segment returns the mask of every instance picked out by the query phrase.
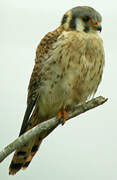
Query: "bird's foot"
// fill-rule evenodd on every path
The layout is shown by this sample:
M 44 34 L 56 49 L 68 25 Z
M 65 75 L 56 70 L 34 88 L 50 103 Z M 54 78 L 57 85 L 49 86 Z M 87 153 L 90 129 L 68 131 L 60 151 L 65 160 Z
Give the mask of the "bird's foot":
M 60 110 L 58 113 L 58 119 L 62 119 L 61 124 L 64 125 L 66 121 L 67 117 L 67 113 L 66 110 Z

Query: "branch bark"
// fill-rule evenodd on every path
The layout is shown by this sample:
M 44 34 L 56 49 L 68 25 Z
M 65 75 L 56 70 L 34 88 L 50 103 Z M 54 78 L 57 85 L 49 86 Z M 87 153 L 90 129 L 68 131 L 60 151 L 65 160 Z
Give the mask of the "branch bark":
M 25 144 L 31 139 L 38 134 L 41 134 L 43 131 L 45 135 L 43 138 L 45 138 L 49 133 L 46 134 L 46 130 L 47 132 L 51 132 L 54 129 L 60 124 L 61 124 L 61 120 L 56 117 L 53 118 L 42 123 L 36 126 L 19 137 L 3 149 L 0 153 L 0 162 L 1 162 L 10 154 L 15 150 Z M 83 104 L 75 106 L 73 109 L 68 112 L 67 113 L 67 120 L 68 120 L 83 113 L 100 105 L 106 102 L 108 99 L 105 98 L 101 96 L 98 97 L 93 99 Z

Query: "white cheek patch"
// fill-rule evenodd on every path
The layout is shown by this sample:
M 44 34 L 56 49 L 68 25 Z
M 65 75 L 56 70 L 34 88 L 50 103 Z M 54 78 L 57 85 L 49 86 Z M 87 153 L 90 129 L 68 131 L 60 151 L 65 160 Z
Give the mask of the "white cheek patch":
M 84 30 L 84 24 L 82 20 L 78 18 L 76 20 L 76 30 L 80 32 L 83 32 Z

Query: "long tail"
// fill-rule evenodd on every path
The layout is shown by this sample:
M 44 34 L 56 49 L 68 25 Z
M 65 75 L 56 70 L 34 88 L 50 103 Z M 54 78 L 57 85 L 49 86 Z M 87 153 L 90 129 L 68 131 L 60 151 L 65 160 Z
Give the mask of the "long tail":
M 9 168 L 9 174 L 13 175 L 13 174 L 17 173 L 20 169 L 25 169 L 29 164 L 33 157 L 37 151 L 42 141 L 42 138 L 41 140 L 38 134 L 36 137 L 35 137 L 27 143 L 20 148 L 15 151 L 14 155 Z M 38 117 L 34 116 L 36 115 L 36 112 L 34 111 L 30 119 L 30 124 L 28 124 L 26 129 L 25 132 L 32 128 L 36 125 L 37 125 L 39 120 L 38 121 Z
M 50 129 L 47 131 L 41 134 L 36 136 L 31 140 L 27 143 L 15 151 L 14 155 L 9 168 L 9 174 L 12 175 L 16 174 L 21 168 L 23 170 L 27 168 L 31 161 L 34 156 L 39 148 L 41 143 L 42 143 L 42 140 L 54 130 L 57 126 L 53 127 L 55 128 Z M 36 112 L 34 111 L 30 119 L 30 124 L 27 126 L 26 131 L 27 131 L 32 128 L 38 124 L 39 124 L 39 122 L 38 117 L 35 116 Z

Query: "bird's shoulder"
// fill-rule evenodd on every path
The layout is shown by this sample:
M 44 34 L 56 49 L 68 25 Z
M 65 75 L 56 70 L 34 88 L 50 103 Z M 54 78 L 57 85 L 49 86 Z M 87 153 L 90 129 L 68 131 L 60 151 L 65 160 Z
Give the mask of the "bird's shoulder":
M 53 43 L 57 41 L 57 39 L 60 35 L 62 31 L 62 28 L 60 27 L 55 30 L 46 34 L 39 44 L 37 48 L 36 53 L 35 63 L 31 76 L 28 88 L 27 105 L 27 106 L 24 117 L 22 125 L 20 132 L 20 135 L 24 133 L 26 129 L 29 119 L 30 116 L 35 106 L 37 98 L 38 98 L 38 89 L 40 81 L 40 72 L 41 68 L 40 68 L 42 61 L 44 61 L 48 58 L 45 58 L 45 57 L 50 49 L 51 49 Z
M 42 39 L 37 47 L 36 52 L 35 63 L 31 76 L 28 88 L 28 94 L 27 103 L 28 103 L 33 100 L 35 100 L 37 92 L 36 94 L 36 92 L 39 84 L 40 78 L 40 73 L 39 73 L 41 68 L 41 64 L 48 59 L 44 57 L 47 56 L 49 50 L 51 50 L 52 46 L 57 40 L 58 38 L 61 34 L 63 30 L 61 26 L 59 27 L 53 31 L 50 32 L 45 35 Z

